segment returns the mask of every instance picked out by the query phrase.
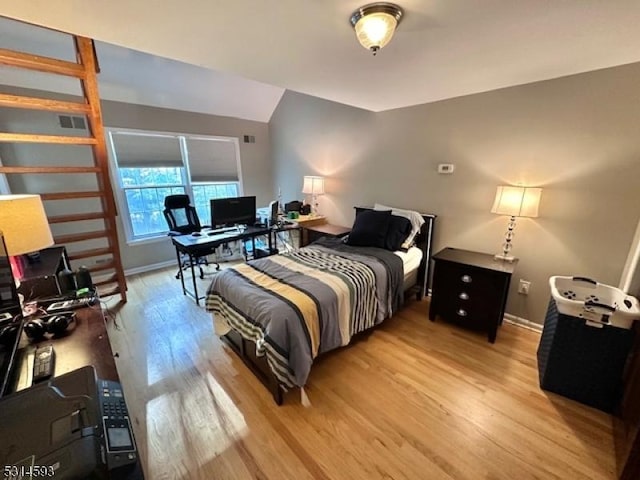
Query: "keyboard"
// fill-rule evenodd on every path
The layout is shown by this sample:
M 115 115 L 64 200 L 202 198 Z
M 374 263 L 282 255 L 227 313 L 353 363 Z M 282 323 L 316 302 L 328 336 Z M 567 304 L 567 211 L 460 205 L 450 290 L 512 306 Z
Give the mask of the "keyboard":
M 238 227 L 233 226 L 235 227 L 227 227 L 215 229 L 213 229 L 207 232 L 208 235 L 216 235 L 216 234 L 228 232 L 233 231 L 237 231 Z
M 63 311 L 72 310 L 90 305 L 96 302 L 94 297 L 83 297 L 81 298 L 72 299 L 53 303 L 46 308 L 47 313 L 53 313 Z

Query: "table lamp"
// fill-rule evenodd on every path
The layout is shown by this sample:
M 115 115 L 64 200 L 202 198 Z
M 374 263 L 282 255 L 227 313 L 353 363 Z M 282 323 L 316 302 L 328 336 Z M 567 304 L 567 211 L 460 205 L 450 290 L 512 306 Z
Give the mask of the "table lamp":
M 22 259 L 18 256 L 31 253 L 53 245 L 54 241 L 40 195 L 0 195 L 0 230 L 3 234 L 9 256 L 13 257 L 12 266 L 19 271 L 14 271 L 15 278 L 19 279 L 22 275 Z
M 313 202 L 311 206 L 311 215 L 318 215 L 318 195 L 324 195 L 324 177 L 319 177 L 307 175 L 304 178 L 304 182 L 302 186 L 302 192 L 306 195 L 311 195 L 313 199 Z
M 304 179 L 302 193 L 306 195 L 312 195 L 312 215 L 318 215 L 318 205 L 317 196 L 325 193 L 324 188 L 324 177 L 318 176 L 304 176 Z
M 514 257 L 509 254 L 513 246 L 514 231 L 517 217 L 538 217 L 538 210 L 542 189 L 537 188 L 506 186 L 498 186 L 493 206 L 490 212 L 500 215 L 508 215 L 511 217 L 508 224 L 508 228 L 505 234 L 505 239 L 502 254 L 495 255 L 494 259 L 509 262 L 514 262 Z

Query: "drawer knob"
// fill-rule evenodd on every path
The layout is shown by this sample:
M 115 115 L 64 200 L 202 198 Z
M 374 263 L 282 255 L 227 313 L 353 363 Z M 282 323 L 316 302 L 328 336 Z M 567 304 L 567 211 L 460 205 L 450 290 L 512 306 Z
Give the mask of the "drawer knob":
M 459 298 L 463 300 L 467 300 L 469 299 L 469 295 L 465 292 L 461 292 L 459 295 Z
M 467 283 L 471 283 L 472 281 L 472 277 L 469 275 L 463 275 L 461 278 L 462 282 Z
M 467 311 L 463 309 L 458 309 L 456 313 L 457 313 L 458 316 L 463 317 L 467 316 Z

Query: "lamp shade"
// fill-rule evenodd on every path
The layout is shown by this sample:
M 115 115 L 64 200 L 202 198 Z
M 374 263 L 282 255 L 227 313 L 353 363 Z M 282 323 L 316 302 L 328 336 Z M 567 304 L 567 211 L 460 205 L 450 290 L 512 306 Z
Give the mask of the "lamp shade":
M 0 195 L 0 230 L 3 234 L 9 255 L 14 256 L 34 252 L 53 245 L 54 241 L 40 195 Z
M 307 194 L 319 195 L 325 193 L 324 188 L 324 177 L 318 176 L 304 176 L 304 179 L 302 193 Z
M 493 206 L 491 212 L 496 214 L 513 216 L 518 217 L 538 217 L 538 210 L 542 189 L 537 188 L 506 186 L 498 186 Z

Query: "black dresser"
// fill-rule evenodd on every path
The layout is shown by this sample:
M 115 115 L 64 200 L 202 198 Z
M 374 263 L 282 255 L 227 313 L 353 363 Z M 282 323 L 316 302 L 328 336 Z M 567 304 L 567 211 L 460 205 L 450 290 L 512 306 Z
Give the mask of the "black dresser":
M 491 343 L 495 342 L 498 326 L 502 323 L 511 277 L 518 260 L 511 263 L 495 260 L 493 255 L 452 248 L 445 248 L 433 256 L 435 263 L 429 317 L 433 322 L 439 316 L 446 320 L 467 327 L 488 332 L 488 338 Z

